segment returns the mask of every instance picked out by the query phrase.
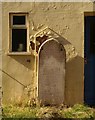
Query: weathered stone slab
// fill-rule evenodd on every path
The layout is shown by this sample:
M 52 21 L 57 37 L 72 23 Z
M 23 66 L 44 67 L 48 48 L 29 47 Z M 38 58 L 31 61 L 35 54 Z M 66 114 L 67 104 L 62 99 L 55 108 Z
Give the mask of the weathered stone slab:
M 45 104 L 51 104 L 55 105 L 62 104 L 64 101 L 64 94 L 65 78 L 65 51 L 62 45 L 56 41 L 55 40 L 51 40 L 47 42 L 41 47 L 41 49 L 39 53 L 39 63 L 38 80 L 38 96 L 42 103 Z

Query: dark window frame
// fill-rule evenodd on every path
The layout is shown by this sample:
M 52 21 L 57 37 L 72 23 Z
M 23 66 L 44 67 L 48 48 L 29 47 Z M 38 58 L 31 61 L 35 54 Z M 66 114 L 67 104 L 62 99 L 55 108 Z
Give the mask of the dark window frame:
M 29 52 L 29 45 L 28 47 L 29 41 L 29 28 L 28 17 L 28 13 L 9 13 L 9 52 Z M 23 29 L 21 30 L 26 29 L 26 46 L 25 44 L 26 48 L 26 49 L 21 51 L 15 50 L 13 50 L 12 45 L 13 40 L 11 39 L 13 38 L 12 35 L 12 30 L 15 29 Z M 13 16 L 25 16 L 25 24 L 13 24 Z

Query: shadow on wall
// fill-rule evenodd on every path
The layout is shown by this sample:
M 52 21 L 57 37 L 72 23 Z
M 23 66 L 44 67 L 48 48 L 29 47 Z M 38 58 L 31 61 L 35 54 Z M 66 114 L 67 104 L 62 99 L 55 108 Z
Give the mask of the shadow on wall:
M 54 31 L 56 33 L 57 37 L 56 38 L 63 46 L 69 44 L 71 44 L 69 41 L 62 36 L 56 32 Z
M 84 68 L 83 70 L 84 66 L 84 59 L 82 57 L 78 56 L 76 56 L 76 57 L 72 59 L 73 60 L 67 62 L 66 65 L 66 74 L 65 89 L 65 103 L 69 105 L 74 105 L 76 103 L 83 103 L 84 95 L 83 96 L 84 92 L 83 94 L 84 90 L 84 83 L 83 79 L 85 78 L 83 78 L 84 74 L 83 76 L 84 70 L 83 72 Z
M 33 78 L 33 72 L 32 72 L 34 69 L 34 57 L 32 56 L 28 56 L 24 55 L 26 56 L 10 56 L 11 60 L 10 58 L 10 61 L 13 59 L 14 62 L 11 62 L 8 64 L 8 68 L 7 68 L 4 70 L 2 70 L 3 74 L 2 76 L 3 78 L 3 103 L 6 104 L 12 103 L 16 101 L 17 103 L 19 100 L 19 98 L 23 97 L 23 94 L 27 95 L 26 94 L 25 92 L 27 91 L 24 92 L 24 88 L 27 86 L 29 86 L 29 88 L 32 83 L 32 81 L 31 81 Z M 16 67 L 15 69 L 11 69 L 15 67 Z M 24 69 L 21 68 L 25 67 L 24 68 Z M 26 70 L 29 69 L 29 71 Z M 17 64 L 18 63 L 20 64 Z
M 68 61 L 66 63 L 66 75 L 65 79 L 66 77 L 65 82 L 65 104 L 70 105 L 74 105 L 76 103 L 83 103 L 84 101 L 84 59 L 80 56 L 76 55 Z M 58 34 L 56 35 L 60 36 L 56 39 L 64 46 L 67 45 L 75 47 L 70 43 L 70 42 L 60 35 Z M 67 54 L 67 52 L 71 52 L 73 50 L 69 51 L 67 51 L 69 50 L 65 48 L 66 52 Z M 66 59 L 68 59 L 68 57 L 66 54 Z M 75 51 L 77 50 L 73 51 L 73 52 L 77 52 Z
M 11 58 L 15 59 L 15 60 L 27 68 L 31 70 L 34 70 L 34 56 L 32 55 L 30 56 L 11 56 Z

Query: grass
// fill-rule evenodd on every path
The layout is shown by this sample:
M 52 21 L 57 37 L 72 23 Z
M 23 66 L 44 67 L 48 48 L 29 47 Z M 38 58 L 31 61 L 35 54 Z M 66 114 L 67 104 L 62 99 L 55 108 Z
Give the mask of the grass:
M 94 109 L 84 105 L 77 104 L 72 107 L 73 108 L 70 107 L 67 109 L 62 110 L 61 112 L 63 116 L 63 117 L 68 118 L 94 118 L 95 117 L 94 114 Z
M 80 118 L 80 119 L 83 118 L 81 119 L 86 118 L 84 119 L 91 118 L 95 118 L 95 109 L 93 108 L 91 108 L 87 106 L 79 104 L 77 104 L 72 107 L 67 108 L 67 107 L 63 105 L 64 106 L 54 107 L 49 107 L 51 106 L 46 107 L 42 106 L 44 107 L 22 107 L 10 105 L 8 106 L 3 106 L 3 118 L 14 118 L 14 119 L 15 120 L 15 118 Z
M 36 118 L 36 116 L 37 108 L 24 107 L 20 107 L 9 105 L 11 106 L 4 106 L 3 109 L 3 117 L 6 118 Z

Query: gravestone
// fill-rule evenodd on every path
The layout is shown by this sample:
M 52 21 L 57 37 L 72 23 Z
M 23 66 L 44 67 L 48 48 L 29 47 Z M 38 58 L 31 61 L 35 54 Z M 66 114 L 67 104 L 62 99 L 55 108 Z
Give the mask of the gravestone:
M 64 45 L 62 45 L 57 41 L 53 39 L 51 40 L 47 40 L 47 42 L 46 42 L 40 47 L 39 54 L 39 60 L 38 64 L 39 62 L 38 69 L 38 97 L 41 101 L 42 104 L 47 105 L 58 105 L 63 103 L 64 102 L 64 98 L 65 82 L 65 50 L 63 46 Z

